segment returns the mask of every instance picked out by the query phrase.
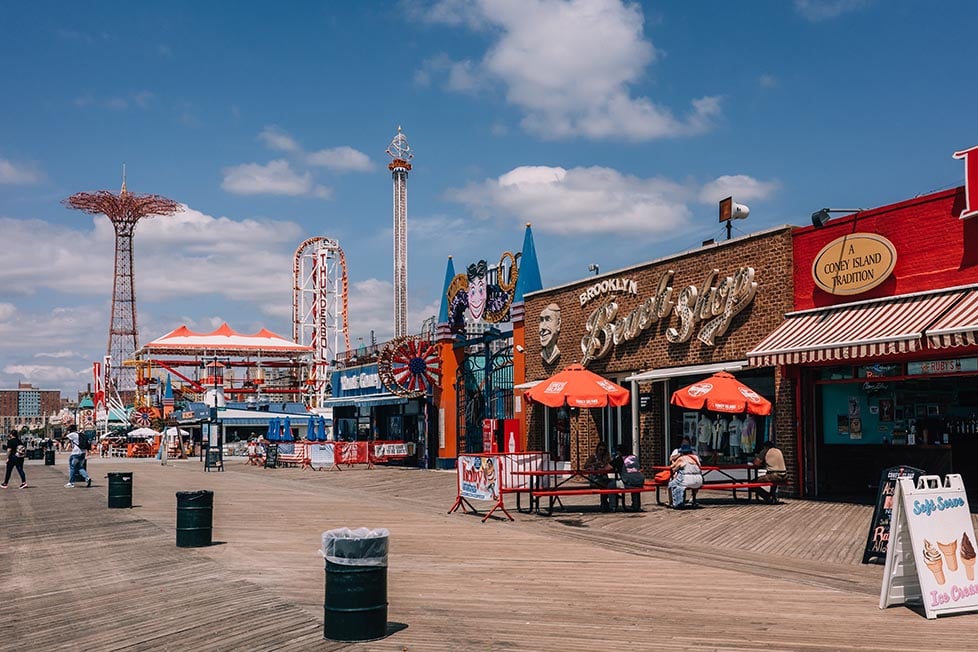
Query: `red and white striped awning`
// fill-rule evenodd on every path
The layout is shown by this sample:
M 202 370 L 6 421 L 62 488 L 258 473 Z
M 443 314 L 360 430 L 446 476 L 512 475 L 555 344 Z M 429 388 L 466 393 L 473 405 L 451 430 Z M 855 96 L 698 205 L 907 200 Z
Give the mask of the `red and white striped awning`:
M 964 292 L 963 298 L 946 314 L 928 328 L 925 333 L 930 347 L 935 348 L 948 348 L 978 344 L 978 289 L 972 289 Z
M 906 295 L 880 300 L 873 300 L 787 314 L 786 321 L 747 354 L 751 366 L 768 366 L 854 359 L 910 352 L 923 348 L 925 329 L 947 313 L 950 308 L 975 290 L 956 290 Z

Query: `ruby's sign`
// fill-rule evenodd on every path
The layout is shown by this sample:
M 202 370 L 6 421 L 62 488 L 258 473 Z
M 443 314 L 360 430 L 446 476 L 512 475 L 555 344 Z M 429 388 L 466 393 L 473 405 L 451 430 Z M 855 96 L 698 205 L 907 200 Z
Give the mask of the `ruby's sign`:
M 964 159 L 965 163 L 965 206 L 958 218 L 965 219 L 978 214 L 978 145 L 967 149 L 953 153 L 953 158 L 958 159 Z

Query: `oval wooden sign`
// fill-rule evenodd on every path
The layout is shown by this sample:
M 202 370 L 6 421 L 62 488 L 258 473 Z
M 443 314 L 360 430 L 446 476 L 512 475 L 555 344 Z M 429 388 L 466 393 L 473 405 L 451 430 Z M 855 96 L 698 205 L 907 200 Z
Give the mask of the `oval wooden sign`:
M 853 295 L 862 293 L 876 287 L 885 281 L 893 271 L 897 257 L 895 248 L 889 240 L 880 235 L 868 233 L 855 233 L 836 239 L 825 246 L 816 256 L 812 266 L 812 275 L 815 282 L 822 290 L 834 295 Z

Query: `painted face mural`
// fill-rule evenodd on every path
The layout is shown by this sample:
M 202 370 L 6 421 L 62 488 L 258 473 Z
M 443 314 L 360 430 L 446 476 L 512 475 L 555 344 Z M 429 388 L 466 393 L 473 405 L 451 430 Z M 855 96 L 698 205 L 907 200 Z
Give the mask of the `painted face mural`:
M 498 264 L 490 267 L 484 259 L 468 265 L 466 272 L 455 275 L 448 286 L 446 296 L 448 303 L 448 321 L 453 332 L 463 332 L 466 322 L 484 321 L 490 323 L 498 323 L 510 320 L 510 305 L 514 298 L 518 274 L 519 256 L 507 252 L 502 255 Z
M 561 317 L 559 304 L 551 303 L 542 310 L 539 317 L 539 332 L 541 348 L 541 355 L 544 361 L 549 364 L 553 362 L 560 356 L 560 352 L 557 346 L 557 341 L 559 334 L 561 323 Z
M 468 314 L 469 318 L 476 321 L 482 319 L 485 310 L 487 298 L 487 265 L 485 260 L 469 265 L 467 270 L 468 282 L 467 296 L 468 300 Z

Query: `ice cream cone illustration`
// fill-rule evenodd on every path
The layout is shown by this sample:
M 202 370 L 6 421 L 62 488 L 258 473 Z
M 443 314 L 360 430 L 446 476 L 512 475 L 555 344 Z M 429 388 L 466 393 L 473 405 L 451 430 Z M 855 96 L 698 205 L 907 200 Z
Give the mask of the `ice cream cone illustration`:
M 967 533 L 964 533 L 961 542 L 961 562 L 965 569 L 968 580 L 972 581 L 975 579 L 974 574 L 974 570 L 976 558 L 976 553 Z
M 958 566 L 957 553 L 958 542 L 955 540 L 949 543 L 943 543 L 939 541 L 937 543 L 938 548 L 940 549 L 944 556 L 948 571 L 952 572 L 957 571 Z
M 943 557 L 941 551 L 936 548 L 932 543 L 925 539 L 923 555 L 928 568 L 933 574 L 938 585 L 942 585 L 946 582 L 943 567 Z

